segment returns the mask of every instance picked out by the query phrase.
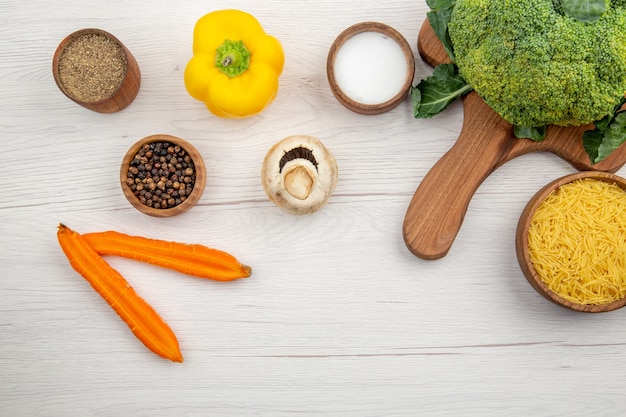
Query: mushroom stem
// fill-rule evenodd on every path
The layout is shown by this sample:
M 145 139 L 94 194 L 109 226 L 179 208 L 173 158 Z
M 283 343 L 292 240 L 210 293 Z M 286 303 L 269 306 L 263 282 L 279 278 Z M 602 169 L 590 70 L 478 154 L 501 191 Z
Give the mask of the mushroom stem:
M 300 200 L 304 200 L 309 197 L 312 190 L 315 179 L 309 169 L 302 165 L 298 165 L 284 173 L 284 180 L 285 188 L 290 195 Z

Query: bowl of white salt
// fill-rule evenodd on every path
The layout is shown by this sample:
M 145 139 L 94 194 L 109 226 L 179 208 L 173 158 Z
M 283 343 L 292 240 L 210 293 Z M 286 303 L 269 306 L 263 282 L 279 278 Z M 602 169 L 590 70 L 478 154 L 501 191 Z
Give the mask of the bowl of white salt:
M 390 26 L 379 22 L 363 22 L 348 27 L 337 37 L 330 48 L 327 60 L 327 75 L 331 91 L 339 102 L 347 108 L 358 113 L 371 115 L 383 113 L 394 108 L 406 99 L 414 78 L 415 60 L 411 47 L 405 38 L 396 30 Z

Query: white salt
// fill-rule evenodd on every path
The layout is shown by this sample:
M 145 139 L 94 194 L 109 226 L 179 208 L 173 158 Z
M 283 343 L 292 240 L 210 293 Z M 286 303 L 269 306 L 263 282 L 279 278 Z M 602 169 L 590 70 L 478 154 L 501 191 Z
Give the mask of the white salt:
M 404 85 L 408 70 L 405 56 L 399 44 L 393 39 L 379 32 L 372 31 L 358 33 L 347 40 L 339 49 L 334 62 L 333 70 L 336 82 L 342 91 L 354 101 L 368 105 L 381 104 L 391 99 L 399 93 Z

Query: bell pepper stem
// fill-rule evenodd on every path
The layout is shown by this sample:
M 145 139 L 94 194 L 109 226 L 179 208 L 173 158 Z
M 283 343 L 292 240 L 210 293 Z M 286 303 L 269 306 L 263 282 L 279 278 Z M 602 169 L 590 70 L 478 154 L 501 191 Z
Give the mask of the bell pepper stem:
M 249 67 L 251 54 L 242 41 L 232 41 L 227 39 L 217 48 L 215 62 L 216 67 L 230 78 L 236 77 L 244 73 Z

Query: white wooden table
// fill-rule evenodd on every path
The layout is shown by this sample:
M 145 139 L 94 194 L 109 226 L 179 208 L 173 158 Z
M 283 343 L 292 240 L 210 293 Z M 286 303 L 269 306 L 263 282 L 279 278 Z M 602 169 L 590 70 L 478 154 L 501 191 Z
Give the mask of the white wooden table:
M 550 154 L 526 155 L 499 168 L 479 187 L 449 255 L 437 261 L 420 260 L 405 249 L 401 225 L 411 196 L 428 170 L 455 142 L 464 116 L 459 102 L 432 120 L 414 120 L 408 101 L 386 115 L 362 116 L 343 108 L 330 93 L 325 70 L 327 52 L 337 34 L 354 23 L 371 20 L 390 24 L 414 44 L 428 7 L 420 0 L 293 0 L 182 2 L 168 0 L 127 2 L 4 0 L 0 10 L 0 126 L 3 184 L 0 200 L 0 415 L 13 417 L 222 416 L 329 416 L 335 417 L 404 416 L 617 416 L 626 412 L 626 310 L 596 315 L 572 312 L 543 300 L 524 279 L 515 258 L 514 235 L 520 212 L 534 193 L 551 180 L 573 172 L 569 164 Z M 110 229 L 162 239 L 199 243 L 228 251 L 253 268 L 253 278 L 228 284 L 207 281 L 112 257 L 110 261 L 168 322 L 179 337 L 185 363 L 173 364 L 146 350 L 111 309 L 69 265 L 55 239 L 59 221 L 83 233 Z M 190 56 L 193 23 L 208 11 L 233 7 L 253 13 L 283 44 L 287 58 L 278 99 L 258 117 L 241 120 L 219 120 L 185 92 L 182 73 Z M 185 214 L 167 220 L 142 215 L 125 200 L 118 183 L 119 163 L 131 143 L 154 133 L 175 134 L 193 143 L 204 156 L 209 179 L 201 202 Z M 142 72 L 142 85 L 136 100 L 122 112 L 106 115 L 87 111 L 65 98 L 54 83 L 50 66 L 55 47 L 65 35 L 87 26 L 111 31 L 134 53 Z M 267 150 L 275 142 L 294 133 L 318 136 L 335 155 L 340 169 L 339 183 L 328 205 L 314 215 L 298 217 L 287 214 L 268 201 L 260 182 L 260 166 Z M 416 79 L 431 74 L 416 52 Z

